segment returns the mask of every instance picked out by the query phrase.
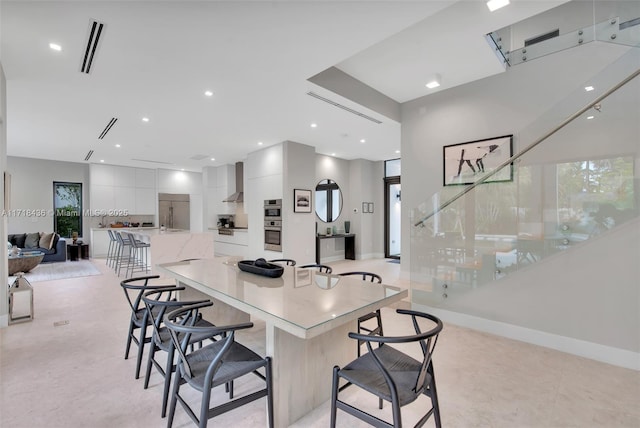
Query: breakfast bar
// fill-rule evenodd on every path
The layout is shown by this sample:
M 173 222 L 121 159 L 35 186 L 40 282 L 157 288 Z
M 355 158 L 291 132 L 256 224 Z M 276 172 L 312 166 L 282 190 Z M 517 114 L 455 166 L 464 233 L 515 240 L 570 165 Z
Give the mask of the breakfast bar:
M 348 338 L 348 332 L 356 330 L 356 321 L 358 317 L 407 297 L 408 290 L 390 286 L 368 283 L 357 278 L 322 274 L 313 269 L 286 266 L 281 277 L 271 278 L 238 270 L 238 257 L 226 257 L 209 260 L 197 260 L 161 264 L 156 267 L 156 271 L 164 276 L 173 277 L 181 284 L 205 294 L 214 300 L 213 310 L 219 302 L 241 313 L 265 321 L 266 327 L 266 353 L 273 358 L 274 400 L 275 427 L 288 426 L 330 398 L 332 366 L 344 364 L 354 359 L 356 354 L 356 343 Z

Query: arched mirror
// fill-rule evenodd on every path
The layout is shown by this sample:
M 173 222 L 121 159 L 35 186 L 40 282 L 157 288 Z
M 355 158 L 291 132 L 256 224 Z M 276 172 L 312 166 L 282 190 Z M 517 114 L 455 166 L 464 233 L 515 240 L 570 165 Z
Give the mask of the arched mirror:
M 328 179 L 323 179 L 317 185 L 315 191 L 315 206 L 316 214 L 321 221 L 326 222 L 333 222 L 337 220 L 341 212 L 342 206 L 342 196 L 341 191 L 338 185 L 335 181 Z

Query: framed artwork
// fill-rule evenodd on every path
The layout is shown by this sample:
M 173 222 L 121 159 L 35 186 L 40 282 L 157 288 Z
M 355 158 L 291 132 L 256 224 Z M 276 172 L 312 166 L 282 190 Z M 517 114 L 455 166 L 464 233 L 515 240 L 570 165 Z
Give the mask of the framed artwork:
M 301 189 L 294 189 L 294 212 L 301 213 L 311 213 L 311 190 Z
M 368 208 L 369 206 L 367 202 L 363 202 L 362 205 L 362 213 L 369 213 L 369 208 Z
M 373 202 L 369 202 L 368 205 L 368 212 L 370 213 L 374 213 L 374 204 Z
M 485 182 L 513 181 L 513 163 L 496 172 L 496 168 L 510 159 L 513 154 L 513 135 L 499 137 L 456 144 L 443 147 L 443 182 L 444 186 L 472 184 L 486 174 L 492 174 Z

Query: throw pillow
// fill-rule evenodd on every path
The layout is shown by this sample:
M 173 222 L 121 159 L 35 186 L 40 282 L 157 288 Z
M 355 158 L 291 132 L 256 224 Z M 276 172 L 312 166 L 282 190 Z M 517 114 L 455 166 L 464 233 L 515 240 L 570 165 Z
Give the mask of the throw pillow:
M 34 233 L 27 233 L 25 241 L 24 248 L 38 248 L 39 243 L 40 239 L 40 235 L 38 231 Z
M 12 244 L 17 246 L 19 248 L 25 248 L 25 246 L 26 234 L 19 234 L 15 235 L 15 242 L 12 241 Z
M 54 235 L 54 233 L 44 233 L 44 232 L 40 234 L 39 246 L 40 248 L 44 248 L 50 250 L 52 247 Z

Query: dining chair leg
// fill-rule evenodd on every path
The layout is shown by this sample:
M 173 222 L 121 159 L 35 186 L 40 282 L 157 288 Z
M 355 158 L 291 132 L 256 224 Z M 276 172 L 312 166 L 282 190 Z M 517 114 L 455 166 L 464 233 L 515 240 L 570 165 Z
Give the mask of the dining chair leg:
M 124 359 L 128 359 L 130 349 L 133 336 L 134 324 L 130 323 L 129 329 L 126 346 Z
M 148 386 L 151 374 L 151 370 L 154 360 L 156 350 L 156 346 L 154 342 L 153 337 L 152 340 L 150 344 L 150 348 L 148 352 L 147 364 L 145 374 L 144 389 L 148 389 Z
M 268 424 L 269 428 L 274 428 L 273 400 L 273 396 L 272 373 L 272 358 L 267 356 L 266 359 L 267 363 L 266 364 L 265 371 L 267 387 L 267 402 L 268 420 Z
M 165 376 L 163 386 L 163 395 L 162 410 L 161 415 L 163 418 L 166 416 L 169 394 L 171 379 L 172 375 L 174 371 L 174 348 L 170 346 L 167 356 L 167 360 L 165 368 Z
M 139 378 L 142 360 L 142 356 L 145 342 L 146 342 L 146 327 L 142 327 L 141 329 L 140 327 L 140 333 L 138 347 L 138 353 L 137 357 L 136 366 L 135 379 Z
M 336 426 L 337 403 L 338 385 L 338 375 L 339 367 L 334 365 L 333 372 L 333 378 L 332 387 L 330 417 L 330 428 L 335 428 Z
M 175 413 L 178 395 L 181 381 L 180 376 L 178 372 L 179 368 L 176 368 L 176 375 L 171 394 L 171 401 L 169 409 L 169 413 L 167 419 L 167 428 L 171 428 L 173 421 Z

